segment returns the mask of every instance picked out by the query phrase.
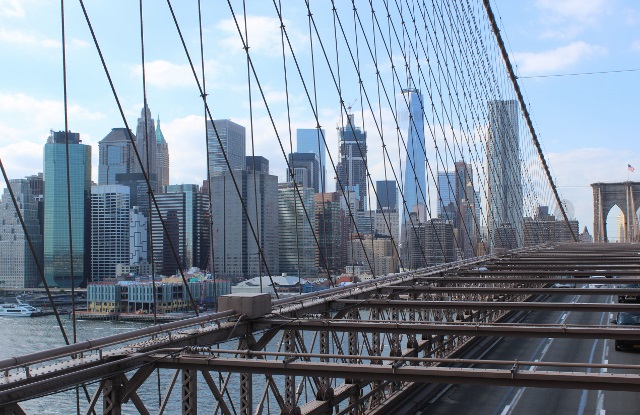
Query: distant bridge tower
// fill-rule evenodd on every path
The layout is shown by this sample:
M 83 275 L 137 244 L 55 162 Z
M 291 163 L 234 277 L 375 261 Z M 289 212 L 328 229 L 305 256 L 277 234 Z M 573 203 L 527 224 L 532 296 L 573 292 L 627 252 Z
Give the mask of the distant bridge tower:
M 594 242 L 608 242 L 606 226 L 606 219 L 609 212 L 614 205 L 617 205 L 623 213 L 624 217 L 624 240 L 628 242 L 637 241 L 640 237 L 640 232 L 637 219 L 636 210 L 640 205 L 640 182 L 632 182 L 631 181 L 616 183 L 596 183 L 590 184 L 593 190 L 594 202 Z

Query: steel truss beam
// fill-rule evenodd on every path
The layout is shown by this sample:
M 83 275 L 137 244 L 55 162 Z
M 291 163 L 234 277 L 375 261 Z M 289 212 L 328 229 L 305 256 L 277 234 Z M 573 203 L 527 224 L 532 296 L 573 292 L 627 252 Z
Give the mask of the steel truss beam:
M 383 365 L 306 362 L 284 362 L 280 360 L 250 360 L 233 358 L 225 359 L 218 359 L 207 356 L 183 356 L 156 360 L 159 366 L 167 368 L 187 368 L 205 371 L 212 371 L 293 376 L 328 376 L 345 379 L 386 380 L 405 382 L 461 384 L 484 384 L 505 386 L 624 391 L 640 392 L 640 374 L 630 374 L 574 372 L 562 372 L 519 370 L 517 366 L 510 369 L 493 369 Z
M 638 304 L 600 303 L 550 303 L 497 301 L 493 302 L 477 301 L 424 301 L 396 300 L 361 300 L 341 299 L 332 302 L 338 304 L 350 305 L 354 307 L 367 308 L 371 307 L 388 308 L 403 308 L 428 309 L 432 310 L 445 309 L 498 310 L 534 310 L 557 311 L 579 311 L 602 312 L 618 312 L 622 311 L 631 312 L 638 312 Z
M 640 296 L 640 289 L 636 288 L 598 288 L 597 290 L 586 288 L 531 288 L 527 287 L 519 288 L 491 287 L 467 287 L 449 286 L 445 287 L 427 286 L 396 286 L 381 290 L 383 293 L 387 291 L 399 291 L 419 293 L 453 293 L 476 294 L 575 294 L 598 295 L 634 294 Z M 573 281 L 564 280 L 565 283 L 573 283 Z
M 299 330 L 311 331 L 330 330 L 336 332 L 353 332 L 383 334 L 381 333 L 413 335 L 427 334 L 432 335 L 451 335 L 517 337 L 546 338 L 608 339 L 629 340 L 640 340 L 640 331 L 636 328 L 626 328 L 614 326 L 557 325 L 539 325 L 499 323 L 490 324 L 482 323 L 448 323 L 426 322 L 379 321 L 317 320 L 298 320 L 294 321 L 280 320 L 267 320 L 275 326 L 285 326 Z

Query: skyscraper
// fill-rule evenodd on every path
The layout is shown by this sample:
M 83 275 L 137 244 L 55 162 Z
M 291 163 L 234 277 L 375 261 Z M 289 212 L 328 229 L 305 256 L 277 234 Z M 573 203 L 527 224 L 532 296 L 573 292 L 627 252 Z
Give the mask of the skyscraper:
M 320 188 L 319 192 L 324 193 L 326 190 L 326 147 L 324 138 L 326 138 L 324 129 L 297 129 L 297 153 L 315 153 L 318 157 L 320 165 L 320 179 L 319 177 Z
M 492 246 L 513 246 L 512 236 L 506 237 L 512 233 L 503 231 L 497 232 L 499 228 L 509 225 L 515 236 L 516 246 L 522 246 L 523 194 L 521 179 L 521 172 L 519 148 L 519 138 L 518 117 L 519 113 L 518 102 L 514 100 L 496 100 L 489 102 L 489 135 L 487 147 L 488 197 L 488 221 L 489 235 Z M 501 242 L 495 239 L 504 236 L 509 239 Z
M 208 196 L 200 192 L 199 186 L 195 184 L 184 184 L 166 186 L 166 193 L 157 195 L 156 199 L 167 230 L 165 231 L 155 209 L 152 210 L 152 236 L 154 261 L 158 266 L 159 272 L 165 275 L 174 275 L 181 266 L 184 271 L 194 266 L 206 270 L 209 256 L 208 205 Z M 178 259 L 174 255 L 171 246 L 172 244 Z
M 378 200 L 377 203 L 377 210 L 388 209 L 397 209 L 398 195 L 397 189 L 396 182 L 392 180 L 387 181 L 376 181 L 376 191 Z
M 401 94 L 397 96 L 398 120 L 398 126 L 401 136 L 407 147 L 407 153 L 402 167 L 404 175 L 403 192 L 406 205 L 400 208 L 403 219 L 400 223 L 405 223 L 408 219 L 407 212 L 419 211 L 425 206 L 426 186 L 425 168 L 426 160 L 424 148 L 424 116 L 422 95 L 417 88 L 403 89 Z
M 438 217 L 441 218 L 453 221 L 456 212 L 455 205 L 456 176 L 454 172 L 440 171 L 437 174 L 437 189 L 438 193 L 437 212 Z
M 479 219 L 476 215 L 476 205 L 475 193 L 473 182 L 473 167 L 469 164 L 462 161 L 454 162 L 455 170 L 455 192 L 456 214 L 455 226 L 458 230 L 457 239 L 457 243 L 459 251 L 465 259 L 474 256 L 474 247 L 479 238 L 479 229 L 478 224 Z
M 357 210 L 364 211 L 367 204 L 367 171 L 366 167 L 367 159 L 367 145 L 366 143 L 367 133 L 355 125 L 354 114 L 348 114 L 347 121 L 344 125 L 338 127 L 339 142 L 339 161 L 336 167 L 337 171 L 336 190 L 341 192 L 341 186 L 345 192 L 354 191 L 358 197 Z
M 134 155 L 129 135 L 131 133 L 125 128 L 113 128 L 111 132 L 98 143 L 99 154 L 98 181 L 98 185 L 112 185 L 116 184 L 116 175 L 124 173 L 132 173 L 137 160 L 134 164 Z M 135 136 L 131 134 L 135 141 Z
M 213 219 L 214 257 L 215 272 L 221 277 L 239 280 L 266 275 L 268 271 L 273 275 L 278 275 L 279 269 L 278 201 L 277 177 L 262 171 L 243 171 L 235 170 L 231 172 L 225 172 L 212 177 L 211 186 Z M 247 212 L 245 213 L 233 182 L 232 175 L 240 188 Z M 256 242 L 258 236 L 260 250 Z M 249 224 L 253 226 L 254 235 Z
M 130 209 L 129 188 L 121 185 L 104 185 L 91 187 L 91 273 L 93 281 L 101 281 L 105 279 L 116 277 L 116 264 L 122 264 L 129 265 L 130 255 Z
M 157 144 L 156 133 L 153 119 L 149 107 L 145 104 L 141 112 L 141 117 L 138 119 L 136 133 L 136 146 L 141 158 L 144 169 L 148 175 L 156 174 L 156 181 L 152 183 L 152 189 L 157 193 L 161 192 L 161 187 L 157 178 Z M 133 163 L 134 167 L 132 172 L 139 173 L 143 171 L 136 158 Z
M 68 214 L 68 196 L 71 200 L 71 214 L 74 278 L 76 287 L 87 282 L 90 276 L 90 200 L 91 178 L 91 146 L 82 144 L 79 133 L 68 132 L 69 151 L 70 195 L 67 191 L 67 164 L 65 138 L 65 131 L 53 132 L 44 147 L 44 170 L 46 202 L 44 212 L 44 272 L 48 285 L 67 288 L 71 286 L 69 225 Z
M 30 249 L 10 196 L 9 190 L 5 188 L 0 204 L 0 279 L 3 288 L 34 288 L 40 283 L 40 277 L 34 257 Z M 38 201 L 33 195 L 29 179 L 10 180 L 10 185 L 12 189 L 32 243 L 35 249 L 37 259 L 42 267 L 43 247 L 43 238 L 38 216 Z
M 316 233 L 318 240 L 318 251 L 316 259 L 316 265 L 319 270 L 326 272 L 328 267 L 330 273 L 338 273 L 342 271 L 346 264 L 346 249 L 349 224 L 344 211 L 341 207 L 341 200 L 342 196 L 340 192 L 335 192 L 331 193 L 318 193 L 314 195 L 315 211 L 315 221 Z
M 315 193 L 319 193 L 321 185 L 320 180 L 321 178 L 319 161 L 315 153 L 303 153 L 298 152 L 289 154 L 289 166 L 287 170 L 287 183 L 292 181 L 291 173 L 288 169 L 293 167 L 295 179 L 299 186 L 313 188 Z
M 170 182 L 169 178 L 170 172 L 170 163 L 168 145 L 160 128 L 160 120 L 158 116 L 156 128 L 156 155 L 157 159 L 156 164 L 157 168 L 156 171 L 159 190 L 160 188 L 163 192 L 164 186 L 168 186 Z
M 235 123 L 227 119 L 228 120 L 214 120 L 212 125 L 211 121 L 207 121 L 207 134 L 209 157 L 209 176 L 212 177 L 223 173 L 229 171 L 229 167 L 226 163 L 223 153 L 223 148 L 232 171 L 233 170 L 244 170 L 246 161 L 245 147 L 246 135 L 245 127 Z
M 302 278 L 311 278 L 317 276 L 316 259 L 317 249 L 314 237 L 315 220 L 314 215 L 315 210 L 314 199 L 314 192 L 312 188 L 298 187 L 299 194 L 290 183 L 281 183 L 278 187 L 278 208 L 280 249 L 279 258 L 280 272 L 287 273 L 293 275 L 298 275 Z
M 130 205 L 138 207 L 140 212 L 146 217 L 149 218 L 149 206 L 148 187 L 146 182 L 142 173 L 120 173 L 115 176 L 115 183 L 129 187 L 130 191 Z M 153 185 L 156 181 L 156 176 L 153 172 L 149 177 L 153 189 Z
M 269 160 L 261 156 L 246 156 L 246 171 L 255 171 L 269 174 Z

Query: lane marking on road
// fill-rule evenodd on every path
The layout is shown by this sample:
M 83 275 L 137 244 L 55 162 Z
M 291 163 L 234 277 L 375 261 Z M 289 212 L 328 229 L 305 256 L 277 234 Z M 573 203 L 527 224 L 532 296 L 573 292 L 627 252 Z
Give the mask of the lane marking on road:
M 533 360 L 537 362 L 543 361 L 544 357 L 548 351 L 554 338 L 547 338 L 541 342 L 531 356 L 529 360 Z M 510 403 L 506 405 L 500 415 L 509 415 L 515 408 L 525 391 L 527 387 L 519 387 Z M 571 312 L 566 312 L 555 322 L 557 324 L 563 323 Z M 498 407 L 508 399 L 508 395 L 513 391 L 513 386 L 498 406 Z M 576 294 L 571 301 L 572 303 L 576 303 L 580 296 Z M 540 357 L 534 360 L 534 358 L 542 348 Z M 534 372 L 539 366 L 529 367 Z
M 586 407 L 588 394 L 589 390 L 583 390 L 581 396 L 580 403 L 578 411 L 578 415 L 583 415 Z M 588 363 L 591 364 L 593 363 L 596 347 L 600 339 L 594 339 L 593 343 L 589 357 Z M 605 318 L 607 315 L 607 313 L 602 313 L 599 325 L 603 325 L 605 322 Z M 598 400 L 600 400 L 600 397 L 603 396 L 602 391 L 598 391 Z M 591 368 L 587 368 L 587 373 L 591 373 Z M 606 303 L 610 302 L 611 297 L 608 297 Z M 603 340 L 603 346 L 607 343 Z M 605 346 L 603 348 L 603 355 L 605 351 Z M 609 323 L 607 319 L 606 324 Z M 605 358 L 602 358 L 601 360 L 601 361 Z
M 604 406 L 604 400 L 605 396 L 604 391 L 600 390 L 598 392 L 596 414 L 601 414 L 601 415 L 605 413 Z M 603 348 L 603 352 L 601 358 L 601 362 L 605 364 L 609 363 L 608 359 L 609 347 L 606 340 L 603 340 L 605 347 Z M 613 313 L 610 313 L 610 318 L 606 320 L 605 324 L 608 326 L 612 323 L 609 322 L 613 319 Z M 602 368 L 601 370 L 602 374 L 607 372 L 607 368 Z M 612 296 L 607 299 L 609 303 L 613 302 L 613 298 Z
M 604 415 L 606 412 L 603 407 L 604 405 L 604 394 L 600 393 L 598 397 L 598 400 L 596 409 L 595 413 L 598 414 Z

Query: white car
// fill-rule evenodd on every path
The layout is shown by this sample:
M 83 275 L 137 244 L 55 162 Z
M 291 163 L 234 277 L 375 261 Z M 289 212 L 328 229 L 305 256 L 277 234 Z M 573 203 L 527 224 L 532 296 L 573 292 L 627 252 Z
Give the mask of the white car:
M 591 276 L 590 279 L 596 279 L 599 281 L 594 281 L 593 283 L 589 283 L 587 287 L 591 289 L 604 288 L 608 287 L 608 285 L 606 282 L 606 277 L 604 276 Z

